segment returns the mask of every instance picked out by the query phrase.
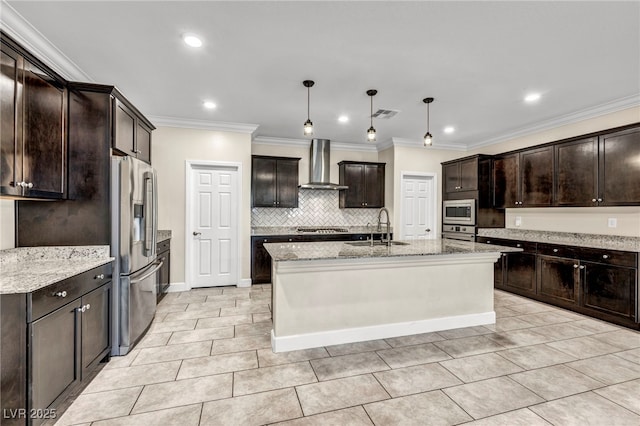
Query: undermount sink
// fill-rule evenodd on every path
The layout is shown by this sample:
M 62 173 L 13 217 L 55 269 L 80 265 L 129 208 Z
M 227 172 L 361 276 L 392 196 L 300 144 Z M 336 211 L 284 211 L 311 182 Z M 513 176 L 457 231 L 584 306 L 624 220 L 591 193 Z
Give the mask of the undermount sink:
M 347 242 L 346 244 L 359 247 L 367 246 L 371 246 L 371 242 L 369 241 L 358 241 L 354 242 Z M 399 241 L 395 241 L 391 240 L 391 245 L 409 245 L 409 243 Z M 379 240 L 375 240 L 373 244 L 375 246 L 382 246 L 387 245 L 387 242 L 383 242 Z

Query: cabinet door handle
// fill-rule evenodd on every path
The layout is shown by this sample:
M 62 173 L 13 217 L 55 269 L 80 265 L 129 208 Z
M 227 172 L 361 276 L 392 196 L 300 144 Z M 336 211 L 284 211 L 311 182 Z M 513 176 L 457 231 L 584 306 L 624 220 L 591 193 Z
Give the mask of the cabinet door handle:
M 137 154 L 139 154 L 143 152 L 140 150 L 134 150 L 133 152 Z
M 602 202 L 604 200 L 602 198 L 598 198 L 598 202 Z
M 520 244 L 516 244 L 516 247 L 520 248 L 523 246 Z
M 553 251 L 555 253 L 559 252 L 558 251 L 558 249 L 554 248 Z
M 91 308 L 90 304 L 87 304 L 86 306 L 86 310 L 89 310 Z
M 65 291 L 60 291 L 56 293 L 55 292 L 55 296 L 59 297 L 64 298 L 67 296 L 67 292 Z
M 275 205 L 278 203 L 275 201 L 272 203 Z
M 577 264 L 575 264 L 573 265 L 574 269 L 580 268 L 579 267 L 579 265 Z
M 263 242 L 266 243 L 269 241 L 266 239 L 264 239 Z
M 584 270 L 585 269 L 585 265 L 581 265 L 580 264 L 579 269 Z
M 95 276 L 94 279 L 96 279 L 101 280 L 105 278 L 105 275 L 103 274 L 99 274 Z
M 486 243 L 487 244 L 491 244 L 491 240 L 487 240 Z
M 597 202 L 597 200 L 598 199 L 594 198 L 593 197 L 592 202 Z
M 608 259 L 610 256 L 605 254 L 601 257 L 604 259 Z

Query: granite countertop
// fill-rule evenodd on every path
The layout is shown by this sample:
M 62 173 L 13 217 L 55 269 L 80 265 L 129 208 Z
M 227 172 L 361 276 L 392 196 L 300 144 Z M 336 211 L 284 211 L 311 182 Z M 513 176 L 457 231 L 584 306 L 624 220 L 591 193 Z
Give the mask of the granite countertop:
M 543 243 L 569 245 L 583 247 L 607 249 L 636 252 L 640 253 L 640 237 L 633 237 L 589 234 L 526 230 L 522 229 L 504 228 L 479 228 L 477 235 L 479 236 L 499 238 Z
M 110 257 L 110 250 L 109 245 L 103 246 L 72 246 L 50 247 L 29 247 L 0 250 L 0 294 L 13 294 L 34 292 L 39 289 L 113 261 L 114 257 Z
M 171 239 L 172 230 L 158 230 L 157 233 L 157 243 L 159 243 L 168 239 Z
M 327 225 L 304 225 L 289 227 L 251 227 L 251 236 L 263 236 L 286 235 L 327 235 L 323 233 L 309 232 L 304 232 L 298 231 L 299 228 L 303 229 L 307 228 L 338 228 L 342 231 L 328 233 L 328 235 L 337 234 L 364 234 L 371 233 L 372 228 L 375 234 L 386 233 L 386 228 L 383 224 L 381 232 L 376 231 L 377 223 L 369 227 L 362 225 L 357 226 Z M 393 227 L 389 230 L 393 233 Z
M 376 245 L 372 247 L 367 244 L 354 246 L 347 242 L 312 242 L 290 243 L 268 243 L 264 245 L 274 261 L 288 261 L 334 259 L 375 258 L 390 257 L 442 255 L 469 254 L 497 252 L 517 252 L 523 249 L 446 239 L 436 239 L 434 240 L 421 240 L 405 241 L 408 245 L 393 245 L 389 248 L 385 245 Z

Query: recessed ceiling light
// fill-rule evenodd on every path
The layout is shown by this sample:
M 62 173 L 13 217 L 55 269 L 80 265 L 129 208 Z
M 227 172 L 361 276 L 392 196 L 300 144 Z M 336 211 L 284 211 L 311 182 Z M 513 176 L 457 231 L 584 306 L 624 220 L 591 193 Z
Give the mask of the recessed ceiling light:
M 217 105 L 214 102 L 210 101 L 205 101 L 203 104 L 204 107 L 208 109 L 215 109 Z
M 202 40 L 197 36 L 193 34 L 188 33 L 183 35 L 183 40 L 188 46 L 197 48 L 202 46 L 203 44 Z
M 444 133 L 449 134 L 453 133 L 455 130 L 455 128 L 451 126 L 450 126 L 443 128 Z
M 526 103 L 527 102 L 530 103 L 538 101 L 541 97 L 541 94 L 537 93 L 531 93 L 527 95 L 526 95 L 524 99 Z
M 342 115 L 338 117 L 338 121 L 342 123 L 345 123 L 349 121 L 349 117 L 345 115 Z

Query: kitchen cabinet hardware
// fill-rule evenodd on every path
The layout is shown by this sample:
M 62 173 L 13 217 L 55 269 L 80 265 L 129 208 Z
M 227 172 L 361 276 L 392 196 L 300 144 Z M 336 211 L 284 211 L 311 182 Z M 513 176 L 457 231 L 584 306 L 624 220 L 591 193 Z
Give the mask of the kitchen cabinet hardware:
M 60 291 L 55 293 L 55 296 L 63 298 L 67 297 L 67 292 L 65 291 Z
M 592 202 L 597 202 L 597 200 L 598 199 L 594 198 L 593 197 Z
M 380 163 L 349 161 L 342 161 L 338 163 L 339 169 L 339 184 L 348 186 L 348 189 L 340 190 L 339 197 L 339 208 L 379 208 L 384 207 L 385 175 L 385 163 Z
M 598 202 L 603 202 L 603 199 L 602 198 L 598 198 Z
M 602 256 L 603 259 L 608 259 L 609 257 L 610 256 L 605 254 L 603 255 Z
M 559 250 L 556 248 L 555 247 L 552 251 L 555 253 L 557 253 Z
M 579 267 L 579 265 L 578 264 L 574 264 L 573 267 L 574 269 L 578 269 Z
M 105 275 L 103 274 L 99 274 L 95 276 L 94 279 L 96 279 L 101 280 L 105 278 Z
M 579 269 L 583 270 L 587 267 L 585 265 L 581 265 L 580 264 Z
M 517 244 L 516 245 L 517 248 L 521 248 L 522 246 L 523 245 L 519 243 Z

